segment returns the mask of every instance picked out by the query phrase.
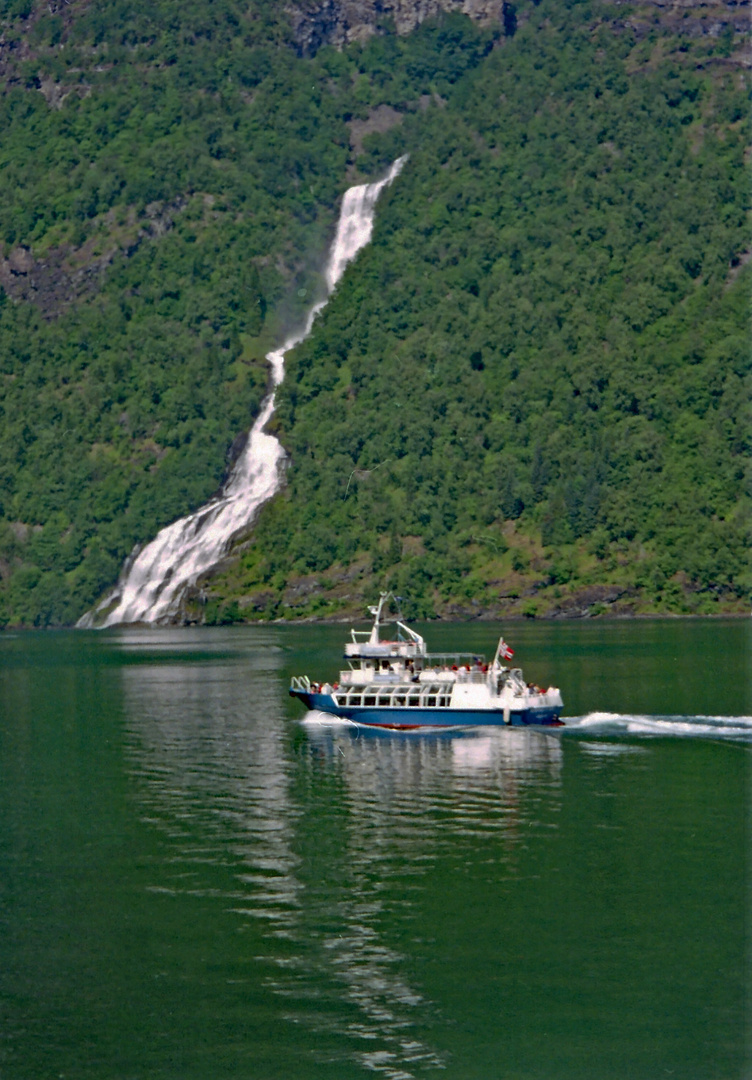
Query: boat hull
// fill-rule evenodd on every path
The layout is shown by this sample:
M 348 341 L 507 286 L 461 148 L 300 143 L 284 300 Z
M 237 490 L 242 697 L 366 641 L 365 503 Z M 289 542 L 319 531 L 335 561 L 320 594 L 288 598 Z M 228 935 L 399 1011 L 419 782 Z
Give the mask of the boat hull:
M 560 715 L 561 709 L 551 706 L 510 710 L 506 719 L 503 709 L 398 707 L 340 707 L 329 694 L 290 689 L 290 695 L 299 699 L 311 710 L 317 710 L 341 719 L 346 719 L 359 724 L 404 730 L 426 727 L 489 726 L 511 727 L 534 726 L 562 726 Z

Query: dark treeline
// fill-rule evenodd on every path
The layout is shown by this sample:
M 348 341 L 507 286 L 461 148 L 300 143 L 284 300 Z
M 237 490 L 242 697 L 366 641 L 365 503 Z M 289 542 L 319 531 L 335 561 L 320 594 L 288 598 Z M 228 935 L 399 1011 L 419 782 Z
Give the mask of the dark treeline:
M 299 58 L 273 4 L 90 4 L 82 9 L 15 4 L 3 31 L 18 55 L 0 102 L 1 236 L 10 273 L 30 259 L 42 285 L 20 296 L 24 275 L 9 276 L 0 307 L 2 441 L 0 447 L 0 619 L 39 625 L 72 622 L 113 580 L 132 546 L 213 494 L 226 471 L 231 445 L 249 426 L 266 384 L 263 350 L 273 344 L 287 300 L 311 292 L 341 191 L 355 176 L 347 126 L 385 104 L 403 117 L 388 133 L 366 135 L 356 168 L 367 178 L 407 151 L 410 164 L 382 199 L 374 239 L 345 277 L 311 337 L 290 356 L 274 424 L 290 455 L 286 489 L 261 514 L 251 543 L 231 570 L 210 582 L 209 620 L 325 613 L 385 584 L 400 590 L 422 616 L 463 606 L 540 615 L 586 589 L 605 600 L 629 595 L 636 610 L 707 611 L 733 607 L 746 592 L 744 471 L 749 452 L 746 245 L 746 96 L 728 39 L 685 42 L 655 29 L 638 33 L 595 4 L 521 6 L 497 28 L 479 29 L 461 15 L 425 23 L 406 39 L 386 34 L 340 53 L 325 47 L 312 59 Z M 96 286 L 61 304 L 48 267 L 69 275 L 97 263 Z

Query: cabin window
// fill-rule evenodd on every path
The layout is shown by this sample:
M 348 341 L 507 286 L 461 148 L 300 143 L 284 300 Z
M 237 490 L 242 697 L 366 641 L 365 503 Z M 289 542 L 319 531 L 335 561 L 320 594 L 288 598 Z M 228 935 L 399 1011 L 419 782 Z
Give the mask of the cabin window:
M 405 694 L 395 694 L 393 701 L 394 706 L 404 706 L 405 702 Z
M 435 696 L 430 696 L 426 698 L 426 703 L 429 708 L 436 707 L 436 702 L 437 700 Z
M 362 701 L 362 695 L 358 694 L 355 694 L 350 696 L 348 700 L 348 704 L 354 706 L 360 706 Z
M 371 695 L 366 695 L 363 699 L 364 706 L 375 706 L 376 702 L 375 696 Z
M 387 706 L 391 705 L 391 700 L 389 695 L 380 695 L 378 699 L 378 706 Z
M 443 708 L 448 707 L 449 699 L 445 696 L 439 697 L 439 707 Z

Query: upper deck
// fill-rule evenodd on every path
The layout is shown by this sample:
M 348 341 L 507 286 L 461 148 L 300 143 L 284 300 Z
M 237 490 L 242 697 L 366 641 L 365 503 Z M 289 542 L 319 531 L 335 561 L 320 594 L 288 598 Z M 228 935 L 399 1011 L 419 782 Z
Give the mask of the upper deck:
M 349 660 L 355 659 L 383 661 L 390 660 L 409 662 L 426 656 L 426 644 L 422 636 L 399 620 L 395 622 L 397 633 L 395 639 L 382 641 L 380 637 L 381 619 L 382 611 L 386 602 L 393 595 L 385 592 L 380 595 L 378 606 L 368 609 L 375 618 L 370 631 L 351 630 L 351 641 L 345 644 L 344 656 Z
M 382 641 L 362 641 L 354 640 L 345 644 L 344 656 L 349 659 L 359 658 L 366 659 L 414 659 L 427 656 L 424 642 L 422 638 L 418 641 L 410 640 Z M 353 636 L 357 634 L 357 631 L 352 631 Z

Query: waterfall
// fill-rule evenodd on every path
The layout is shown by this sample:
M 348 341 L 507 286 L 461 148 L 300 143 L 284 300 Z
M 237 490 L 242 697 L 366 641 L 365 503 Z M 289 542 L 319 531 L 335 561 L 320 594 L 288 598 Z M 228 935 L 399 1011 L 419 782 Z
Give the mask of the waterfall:
M 348 188 L 344 196 L 336 233 L 330 250 L 324 276 L 327 297 L 311 307 L 303 329 L 289 337 L 280 348 L 267 354 L 270 365 L 272 389 L 261 408 L 244 449 L 219 496 L 191 514 L 162 529 L 148 545 L 128 560 L 115 590 L 78 622 L 79 627 L 106 626 L 134 622 L 157 623 L 169 622 L 176 615 L 185 589 L 196 583 L 199 576 L 215 566 L 227 552 L 233 539 L 249 526 L 261 506 L 276 493 L 281 483 L 284 452 L 279 440 L 263 431 L 273 413 L 276 389 L 284 377 L 284 354 L 309 335 L 317 314 L 322 310 L 350 260 L 371 240 L 376 202 L 381 191 L 399 174 L 406 158 L 398 158 L 382 181 Z

